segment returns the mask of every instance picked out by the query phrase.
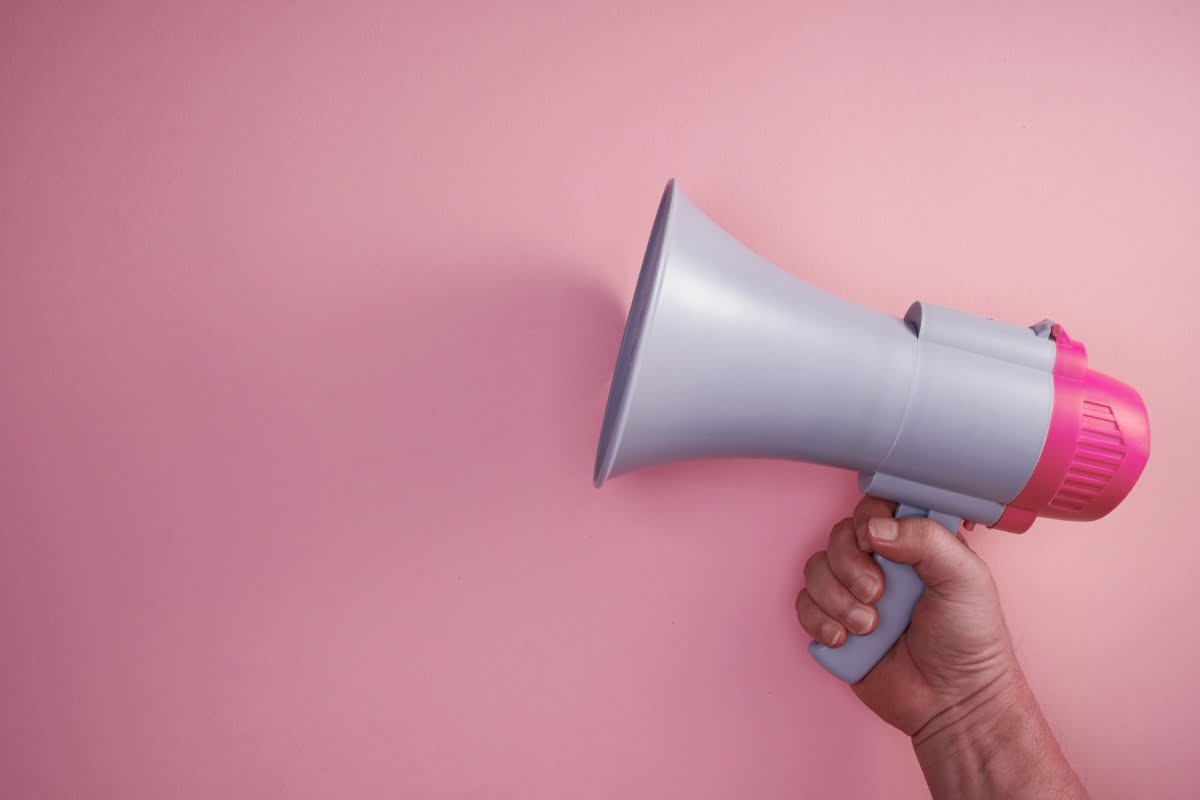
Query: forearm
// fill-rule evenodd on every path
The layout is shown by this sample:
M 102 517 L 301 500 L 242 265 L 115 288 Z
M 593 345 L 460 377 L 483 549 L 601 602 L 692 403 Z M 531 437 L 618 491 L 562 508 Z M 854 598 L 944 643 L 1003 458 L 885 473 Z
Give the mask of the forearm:
M 1018 674 L 1000 684 L 994 686 L 934 719 L 912 739 L 914 748 L 933 798 L 1087 798 L 1087 792 L 1064 756 L 1032 693 Z

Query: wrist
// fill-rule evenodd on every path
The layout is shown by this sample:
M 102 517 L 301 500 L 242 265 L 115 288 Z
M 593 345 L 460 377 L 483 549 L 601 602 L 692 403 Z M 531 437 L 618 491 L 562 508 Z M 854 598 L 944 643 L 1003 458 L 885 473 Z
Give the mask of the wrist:
M 1019 670 L 1014 666 L 982 690 L 938 715 L 912 737 L 914 749 L 934 797 L 1085 797 L 1086 793 L 1068 764 L 1034 697 Z
M 1002 670 L 983 687 L 937 714 L 911 736 L 914 747 L 919 750 L 924 747 L 939 749 L 973 747 L 976 742 L 988 738 L 1022 717 L 1022 711 L 1032 706 L 1036 709 L 1036 701 L 1018 666 L 1015 662 Z

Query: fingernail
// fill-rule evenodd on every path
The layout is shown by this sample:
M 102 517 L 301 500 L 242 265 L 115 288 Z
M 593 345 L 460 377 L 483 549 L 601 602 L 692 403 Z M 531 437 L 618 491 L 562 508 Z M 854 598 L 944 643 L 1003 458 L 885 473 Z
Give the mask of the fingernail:
M 842 637 L 842 628 L 835 623 L 831 622 L 826 622 L 822 624 L 821 632 L 822 634 L 821 638 L 828 646 L 838 646 Z
M 858 599 L 864 602 L 870 602 L 874 600 L 877 589 L 877 582 L 872 578 L 863 576 L 857 579 L 853 582 L 852 591 Z
M 895 519 L 881 518 L 874 518 L 868 521 L 868 530 L 873 538 L 880 541 L 893 541 L 897 539 L 898 533 L 897 525 Z
M 847 622 L 849 627 L 855 632 L 859 634 L 865 634 L 870 628 L 872 620 L 872 615 L 864 608 L 859 607 L 851 610 L 847 616 Z

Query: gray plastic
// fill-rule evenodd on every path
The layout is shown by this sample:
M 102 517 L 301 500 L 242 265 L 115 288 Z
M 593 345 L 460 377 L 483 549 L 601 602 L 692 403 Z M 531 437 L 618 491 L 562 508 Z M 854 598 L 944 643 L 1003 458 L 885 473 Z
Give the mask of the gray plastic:
M 1048 431 L 1053 402 L 1054 343 L 1039 338 L 1029 329 L 919 302 L 911 307 L 905 318 L 917 327 L 918 362 L 904 422 L 890 454 L 876 470 L 920 483 L 1003 504 L 1010 502 L 1025 486 L 1040 455 Z
M 1055 344 L 1033 330 L 924 303 L 914 304 L 902 320 L 858 306 L 819 290 L 759 258 L 687 201 L 670 181 L 663 195 L 643 261 L 617 362 L 597 452 L 593 483 L 643 467 L 687 459 L 730 456 L 796 459 L 859 471 L 861 485 L 873 494 L 984 524 L 993 524 L 1030 478 L 1044 444 L 1052 410 Z
M 858 482 L 859 490 L 866 494 L 923 508 L 937 508 L 956 517 L 987 525 L 996 523 L 1003 513 L 1005 506 L 999 503 L 946 490 L 879 472 L 873 473 L 860 473 Z
M 1042 372 L 1052 372 L 1056 355 L 1055 347 L 1046 345 L 1045 336 L 1040 336 L 1038 325 L 1026 328 L 948 308 L 917 301 L 906 312 L 905 319 L 916 327 L 923 343 L 944 345 L 1018 365 L 1028 366 Z
M 875 605 L 878 615 L 878 624 L 874 631 L 864 636 L 848 635 L 846 642 L 839 647 L 832 648 L 815 641 L 809 644 L 810 655 L 827 671 L 847 683 L 856 683 L 864 678 L 887 653 L 909 626 L 914 609 L 924 590 L 924 585 L 911 566 L 894 563 L 876 554 L 874 558 L 884 572 L 885 593 Z M 963 520 L 949 515 L 901 504 L 895 513 L 896 519 L 929 517 L 956 535 Z
M 663 195 L 642 266 L 614 376 L 597 453 L 594 483 L 645 466 L 687 459 L 736 456 L 795 459 L 888 476 L 979 501 L 945 509 L 990 524 L 1025 485 L 1040 455 L 1052 409 L 1054 344 L 1026 328 L 920 303 L 910 309 L 907 322 L 858 306 L 814 288 L 756 256 L 687 201 L 671 181 Z
M 1030 326 L 1030 328 L 1038 338 L 1045 339 L 1049 339 L 1052 332 L 1056 324 L 1052 319 L 1044 319 Z
M 643 262 L 613 380 L 599 444 L 594 479 L 598 487 L 608 478 L 645 466 L 684 459 L 729 456 L 786 458 L 871 471 L 884 461 L 900 428 L 916 365 L 916 337 L 903 321 L 860 307 L 816 289 L 764 261 L 727 234 L 677 192 L 672 181 L 664 193 Z

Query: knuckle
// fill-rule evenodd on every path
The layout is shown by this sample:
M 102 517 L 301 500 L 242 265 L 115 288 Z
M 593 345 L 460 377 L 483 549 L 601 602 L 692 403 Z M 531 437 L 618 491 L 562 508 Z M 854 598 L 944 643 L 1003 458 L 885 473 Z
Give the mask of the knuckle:
M 802 594 L 798 599 L 796 607 L 796 616 L 798 621 L 802 627 L 810 632 L 814 632 L 824 620 L 826 616 L 814 602 L 806 595 Z
M 980 575 L 990 581 L 994 582 L 994 578 L 990 567 L 986 561 L 977 554 L 969 551 L 970 555 L 970 559 L 974 564 L 976 569 Z
M 862 516 L 867 517 L 872 516 L 891 515 L 895 508 L 895 503 L 886 499 L 870 495 L 864 495 L 856 507 L 855 512 L 855 516 Z
M 821 582 L 810 590 L 810 596 L 815 605 L 831 616 L 838 617 L 843 616 L 856 602 L 848 589 L 835 578 L 832 578 Z
M 797 595 L 794 602 L 794 607 L 798 615 L 803 612 L 802 611 L 811 601 L 808 596 L 807 589 L 801 589 Z
M 830 548 L 828 559 L 830 570 L 837 579 L 845 583 L 860 575 L 863 571 L 864 562 L 869 560 L 863 552 L 859 549 L 855 538 L 852 534 L 838 548 Z
M 853 518 L 845 518 L 840 520 L 833 526 L 830 536 L 831 551 L 836 549 L 832 546 L 836 544 L 843 545 L 855 541 L 854 522 Z
M 826 562 L 827 556 L 826 551 L 821 550 L 814 553 L 809 557 L 805 564 L 803 572 L 806 580 L 811 583 L 813 575 L 815 575 L 817 570 Z
M 901 521 L 901 529 L 908 528 L 907 533 L 914 536 L 919 539 L 921 544 L 928 544 L 933 542 L 940 534 L 940 528 L 939 524 L 928 518 L 912 518 L 907 520 Z

